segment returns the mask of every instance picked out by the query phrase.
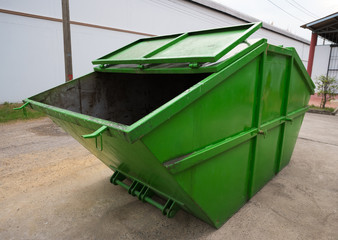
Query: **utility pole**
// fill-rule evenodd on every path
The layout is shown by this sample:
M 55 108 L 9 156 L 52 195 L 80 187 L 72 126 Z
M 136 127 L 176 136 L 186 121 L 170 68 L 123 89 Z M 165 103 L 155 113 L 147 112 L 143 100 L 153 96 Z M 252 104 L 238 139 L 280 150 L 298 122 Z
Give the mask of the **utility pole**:
M 73 79 L 72 62 L 71 42 L 70 25 L 69 6 L 69 0 L 61 0 L 62 2 L 62 11 L 63 29 L 64 49 L 65 72 L 65 82 L 69 81 Z

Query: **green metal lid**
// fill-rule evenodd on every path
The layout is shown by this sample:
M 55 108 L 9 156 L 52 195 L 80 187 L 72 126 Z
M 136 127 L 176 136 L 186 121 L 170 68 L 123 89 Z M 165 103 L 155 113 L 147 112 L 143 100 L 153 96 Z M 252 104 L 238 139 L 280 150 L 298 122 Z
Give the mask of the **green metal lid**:
M 130 44 L 115 51 L 96 60 L 92 61 L 93 64 L 119 64 L 132 63 L 137 64 L 160 63 L 181 63 L 185 62 L 192 63 L 198 63 L 215 62 L 247 38 L 262 26 L 262 23 L 252 23 L 241 25 L 216 29 L 192 32 L 181 34 L 140 39 Z

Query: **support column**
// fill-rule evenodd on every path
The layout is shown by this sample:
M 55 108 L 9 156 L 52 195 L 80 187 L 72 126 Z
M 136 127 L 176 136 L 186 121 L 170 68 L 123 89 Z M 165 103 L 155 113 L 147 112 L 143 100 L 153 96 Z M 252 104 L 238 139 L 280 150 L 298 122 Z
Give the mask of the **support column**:
M 318 37 L 317 33 L 312 32 L 310 47 L 308 62 L 307 71 L 311 78 L 313 63 L 313 62 L 315 50 L 315 48 L 317 44 L 317 37 Z
M 67 0 L 62 0 L 62 13 L 63 29 L 64 47 L 64 51 L 65 71 L 65 82 L 69 81 L 73 79 L 72 62 L 71 42 L 70 26 L 69 7 L 69 1 Z

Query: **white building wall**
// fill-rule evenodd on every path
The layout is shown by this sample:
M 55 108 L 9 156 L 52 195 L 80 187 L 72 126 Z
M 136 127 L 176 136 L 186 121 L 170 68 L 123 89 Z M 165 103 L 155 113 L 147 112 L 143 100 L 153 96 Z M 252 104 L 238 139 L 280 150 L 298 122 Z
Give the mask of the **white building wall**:
M 0 13 L 0 27 L 1 31 L 0 46 L 1 57 L 0 62 L 1 69 L 0 74 L 0 102 L 8 101 L 16 102 L 64 82 L 64 69 L 62 23 Z M 175 0 L 117 0 L 113 1 L 107 0 L 96 1 L 70 0 L 70 17 L 72 21 L 88 23 L 157 35 L 167 34 L 227 26 L 237 24 L 243 24 L 243 21 L 208 8 L 187 1 Z M 138 34 L 127 33 L 74 25 L 71 25 L 73 68 L 74 77 L 78 77 L 92 71 L 91 61 L 106 54 L 143 36 Z M 18 11 L 52 17 L 61 18 L 61 0 L 55 0 L 0 0 L 0 8 L 14 11 Z M 303 62 L 307 61 L 309 45 L 301 42 L 261 28 L 252 38 L 267 38 L 271 44 L 280 45 L 296 48 Z
M 48 16 L 49 17 L 60 18 L 62 17 L 62 13 L 61 0 L 0 0 L 0 8 L 3 9 L 15 11 L 28 13 L 38 15 Z
M 91 61 L 96 59 L 112 51 L 138 39 L 145 36 L 135 34 L 131 34 L 122 32 L 117 32 L 106 30 L 102 30 L 94 28 L 90 28 L 82 26 L 75 25 L 71 25 L 72 56 L 73 68 L 73 72 L 74 78 L 79 77 L 93 71 L 93 66 Z M 63 78 L 60 80 L 63 81 Z
M 8 101 L 15 102 L 47 89 L 61 83 L 64 76 L 64 68 L 62 28 L 61 24 L 54 22 L 49 22 L 35 19 L 4 14 L 0 14 L 0 27 L 1 31 L 0 46 L 0 51 L 1 55 L 0 62 L 1 69 L 0 74 L 0 102 Z
M 198 30 L 212 28 L 223 27 L 231 25 L 242 24 L 246 22 L 220 12 L 187 1 L 167 0 L 145 0 L 141 1 L 137 0 L 120 1 L 116 5 L 116 1 L 102 0 L 102 4 L 106 6 L 103 10 L 94 0 L 83 6 L 83 0 L 72 0 L 70 4 L 71 10 L 71 17 L 73 21 L 89 22 L 94 24 L 108 26 L 153 34 L 159 35 Z M 253 34 L 251 38 L 267 38 L 269 43 L 276 45 L 282 45 L 286 47 L 295 47 L 304 64 L 307 64 L 309 49 L 309 44 L 304 43 L 265 29 L 261 29 Z M 100 15 L 98 18 L 93 17 Z M 107 19 L 112 20 L 107 22 Z M 126 12 L 128 17 L 126 19 Z
M 316 45 L 315 52 L 313 65 L 312 74 L 312 79 L 315 81 L 317 77 L 321 76 L 319 75 L 325 75 L 326 77 L 328 67 L 330 51 L 330 45 L 318 45 L 317 47 Z

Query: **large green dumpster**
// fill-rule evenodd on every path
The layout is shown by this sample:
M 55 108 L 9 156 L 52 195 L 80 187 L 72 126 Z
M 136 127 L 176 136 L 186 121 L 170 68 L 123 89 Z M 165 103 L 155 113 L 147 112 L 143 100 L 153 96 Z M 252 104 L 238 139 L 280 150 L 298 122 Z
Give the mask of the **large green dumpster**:
M 92 62 L 96 65 L 93 72 L 24 100 L 27 105 L 50 116 L 53 121 L 60 126 L 114 171 L 111 182 L 122 186 L 132 195 L 160 209 L 165 216 L 173 217 L 178 209 L 183 209 L 217 228 L 227 220 L 289 162 L 307 106 L 309 98 L 313 93 L 314 85 L 294 49 L 269 45 L 265 39 L 248 40 L 246 39 L 261 26 L 259 22 L 232 27 L 141 39 Z

